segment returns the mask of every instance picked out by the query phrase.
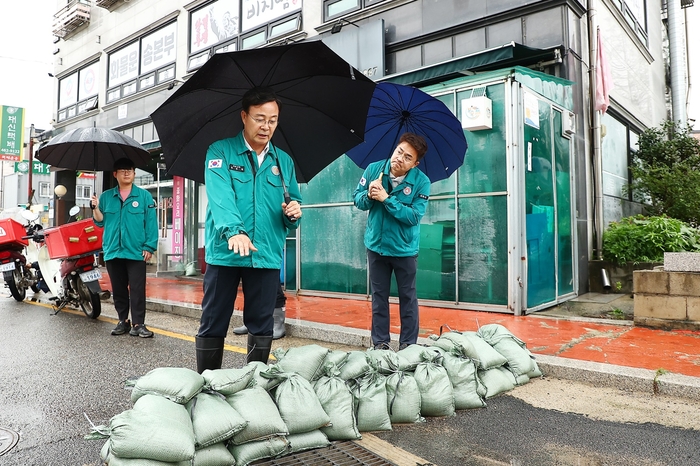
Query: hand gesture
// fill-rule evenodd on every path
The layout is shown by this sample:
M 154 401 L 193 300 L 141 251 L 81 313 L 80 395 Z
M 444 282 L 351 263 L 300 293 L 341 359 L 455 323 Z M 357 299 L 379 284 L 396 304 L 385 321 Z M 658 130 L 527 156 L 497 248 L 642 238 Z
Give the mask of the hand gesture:
M 228 243 L 229 250 L 232 250 L 234 254 L 240 254 L 240 256 L 249 256 L 251 252 L 255 252 L 259 250 L 254 246 L 252 242 L 248 236 L 244 234 L 238 234 L 229 238 Z

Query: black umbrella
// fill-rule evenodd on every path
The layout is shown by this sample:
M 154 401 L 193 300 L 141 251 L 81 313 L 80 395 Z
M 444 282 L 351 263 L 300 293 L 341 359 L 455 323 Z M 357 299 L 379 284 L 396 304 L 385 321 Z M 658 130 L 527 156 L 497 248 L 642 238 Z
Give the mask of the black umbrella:
M 116 131 L 99 127 L 89 127 L 70 130 L 55 136 L 38 150 L 37 157 L 40 161 L 55 167 L 73 170 L 96 171 L 111 171 L 116 160 L 126 157 L 133 161 L 136 167 L 143 167 L 147 166 L 151 158 L 149 153 L 134 139 Z
M 273 143 L 291 155 L 295 162 L 298 182 L 307 182 L 335 159 L 363 141 L 366 118 L 375 83 L 351 66 L 320 41 L 215 54 L 185 83 L 151 115 L 156 127 L 162 148 L 168 173 L 204 182 L 204 163 L 208 147 L 217 140 L 234 136 L 242 130 L 241 99 L 244 93 L 254 87 L 266 86 L 274 90 L 282 102 L 278 127 L 273 137 Z

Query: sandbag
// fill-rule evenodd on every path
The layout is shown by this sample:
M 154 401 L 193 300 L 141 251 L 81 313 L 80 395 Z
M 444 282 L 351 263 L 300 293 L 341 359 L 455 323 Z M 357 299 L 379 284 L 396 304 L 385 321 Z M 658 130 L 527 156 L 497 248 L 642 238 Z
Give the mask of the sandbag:
M 205 389 L 213 390 L 218 392 L 225 396 L 233 394 L 248 387 L 255 374 L 256 366 L 251 365 L 247 365 L 239 369 L 226 369 L 206 370 L 201 374 L 205 381 L 204 386 Z
M 338 376 L 339 370 L 331 371 L 327 369 L 326 372 L 331 374 L 325 375 L 315 382 L 313 386 L 315 392 L 324 410 L 329 415 L 331 426 L 322 427 L 321 430 L 327 436 L 329 440 L 351 440 L 360 439 L 361 435 L 357 428 L 357 421 L 355 415 L 354 399 L 352 394 L 345 382 Z M 336 366 L 332 365 L 330 367 L 334 368 Z
M 414 345 L 410 345 L 404 349 L 397 352 L 399 364 L 398 371 L 414 371 L 417 365 L 425 360 L 424 353 L 429 352 L 441 351 L 436 347 L 427 347 L 415 344 Z
M 332 350 L 328 352 L 322 366 L 330 363 L 334 365 L 339 368 L 347 361 L 349 355 L 347 351 L 339 350 Z
M 187 411 L 183 405 L 175 403 L 157 395 L 144 395 L 135 403 L 134 407 L 115 416 L 109 422 L 109 450 L 116 456 L 121 458 L 150 459 L 165 462 L 175 462 L 188 461 L 193 458 L 195 449 L 194 445 L 195 441 L 191 420 Z
M 465 409 L 485 407 L 486 405 L 482 398 L 486 395 L 486 387 L 482 384 L 477 375 L 477 370 L 476 363 L 470 359 L 461 355 L 446 352 L 442 360 L 442 364 L 446 371 L 453 389 L 453 393 L 455 404 L 455 409 L 460 410 Z
M 260 375 L 261 374 L 276 366 L 266 364 L 260 361 L 253 361 L 245 365 L 244 367 L 250 367 L 254 368 L 254 373 L 251 382 L 247 388 L 249 388 L 256 385 L 268 391 L 274 388 L 275 384 L 279 383 L 279 379 L 274 379 L 266 378 Z
M 388 411 L 388 405 L 386 389 L 385 385 L 386 377 L 376 372 L 369 372 L 365 377 L 358 379 L 354 379 L 349 385 L 355 399 L 356 407 L 356 417 L 359 431 L 362 432 L 392 430 L 391 423 Z
M 233 444 L 228 444 L 228 449 L 235 459 L 235 466 L 246 466 L 252 462 L 262 459 L 271 458 L 288 454 L 290 447 L 289 443 L 284 436 L 276 436 L 263 440 L 254 441 L 239 445 Z
M 367 351 L 348 351 L 348 357 L 345 363 L 339 368 L 340 372 L 339 377 L 346 381 L 363 377 L 371 370 L 368 360 Z
M 103 446 L 100 452 L 100 456 L 103 462 L 104 462 L 109 466 L 191 466 L 191 461 L 184 461 L 176 463 L 157 461 L 158 460 L 142 459 L 120 458 L 111 453 L 109 449 L 109 440 Z M 229 463 L 225 466 L 229 466 L 233 463 Z M 218 466 L 215 464 L 211 464 L 211 466 Z
M 496 350 L 506 358 L 509 369 L 516 377 L 528 373 L 534 369 L 534 358 L 526 346 L 525 342 L 517 338 L 505 326 L 498 324 L 487 324 L 480 328 L 476 333 L 480 336 Z
M 421 395 L 421 416 L 451 416 L 455 414 L 455 406 L 452 386 L 446 370 L 441 363 L 444 356 L 440 355 L 436 355 L 431 359 L 421 363 L 415 368 L 414 376 Z
M 527 375 L 530 379 L 535 378 L 541 377 L 544 376 L 535 360 L 534 362 L 533 360 L 534 366 L 534 367 L 531 371 L 527 373 Z
M 447 335 L 461 346 L 464 356 L 476 361 L 479 369 L 486 370 L 495 367 L 503 366 L 508 360 L 484 340 L 475 332 L 450 332 L 450 334 L 444 334 L 441 338 Z
M 275 390 L 274 398 L 281 417 L 287 427 L 290 435 L 303 433 L 318 429 L 330 423 L 330 418 L 323 408 L 316 394 L 309 381 L 295 373 L 282 373 L 277 375 L 282 381 Z
M 195 451 L 195 455 L 191 466 L 232 466 L 236 464 L 235 459 L 223 442 L 220 442 Z
M 127 387 L 133 386 L 131 394 L 131 400 L 134 404 L 141 397 L 147 394 L 160 395 L 174 402 L 182 404 L 186 403 L 202 390 L 205 380 L 201 375 L 190 369 L 178 367 L 161 367 L 152 370 L 143 376 L 139 377 L 135 382 L 131 380 L 127 380 L 125 384 Z
M 276 366 L 282 371 L 295 373 L 310 381 L 314 380 L 320 377 L 319 370 L 330 350 L 315 344 L 292 348 L 286 350 L 279 348 L 273 351 L 273 354 L 277 360 Z
M 226 402 L 232 406 L 248 423 L 244 429 L 234 435 L 230 440 L 233 444 L 238 445 L 248 442 L 256 441 L 276 436 L 289 434 L 288 430 L 280 415 L 276 405 L 266 390 L 258 386 L 253 386 L 226 397 Z
M 248 424 L 236 410 L 230 406 L 221 394 L 200 393 L 185 405 L 191 417 L 195 439 L 195 448 L 201 448 L 225 441 L 244 428 Z
M 325 434 L 320 429 L 300 434 L 291 434 L 286 438 L 290 445 L 290 451 L 286 454 L 292 454 L 312 449 L 327 447 L 331 445 L 331 444 Z
M 367 350 L 367 355 L 368 361 L 371 367 L 377 370 L 384 375 L 388 375 L 393 373 L 399 369 L 399 359 L 397 353 L 390 349 L 377 349 L 371 348 Z
M 391 424 L 406 423 L 414 423 L 425 422 L 425 420 L 421 415 L 421 396 L 420 391 L 413 375 L 409 372 L 399 371 L 387 377 L 385 382 L 387 394 L 388 410 Z
M 486 386 L 487 392 L 484 398 L 488 399 L 513 389 L 516 384 L 513 374 L 504 367 L 496 367 L 488 370 L 483 370 L 479 369 L 477 373 L 482 383 Z

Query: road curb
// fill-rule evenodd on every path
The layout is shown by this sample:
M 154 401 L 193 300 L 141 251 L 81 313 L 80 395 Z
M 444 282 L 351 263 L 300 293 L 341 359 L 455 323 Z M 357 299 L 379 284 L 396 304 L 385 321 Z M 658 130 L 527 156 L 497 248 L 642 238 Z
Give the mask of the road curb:
M 659 368 L 658 375 L 656 370 L 642 369 L 538 354 L 534 354 L 539 367 L 545 376 L 580 382 L 596 386 L 632 391 L 641 391 L 664 395 L 673 396 L 700 401 L 700 378 L 671 373 L 665 373 Z M 370 329 L 365 330 L 288 318 L 286 322 L 286 334 L 290 336 L 338 344 L 367 348 L 371 346 Z M 148 310 L 167 313 L 199 319 L 201 315 L 201 306 L 195 304 L 189 305 L 160 300 L 148 299 L 147 304 Z M 242 325 L 242 312 L 234 310 L 231 322 L 232 327 Z M 419 337 L 418 344 L 429 344 L 431 340 Z M 399 335 L 392 335 L 395 344 Z

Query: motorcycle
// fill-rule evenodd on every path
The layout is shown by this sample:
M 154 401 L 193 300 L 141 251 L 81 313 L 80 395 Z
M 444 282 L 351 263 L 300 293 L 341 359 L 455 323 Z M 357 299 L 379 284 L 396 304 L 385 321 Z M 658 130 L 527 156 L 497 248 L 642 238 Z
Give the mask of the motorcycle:
M 33 212 L 26 210 L 21 212 L 22 217 L 29 222 L 24 226 L 12 219 L 6 219 L 0 230 L 0 267 L 5 283 L 14 299 L 20 302 L 25 301 L 27 288 L 31 288 L 35 293 L 39 291 L 38 278 L 35 271 L 31 266 L 33 257 L 35 257 L 38 251 L 36 245 L 33 241 L 27 241 L 28 235 L 32 235 L 36 229 L 40 229 L 41 225 L 33 223 L 40 216 Z
M 91 220 L 69 223 L 75 219 L 80 209 L 75 205 L 69 212 L 70 218 L 68 224 L 34 233 L 34 240 L 41 245 L 38 255 L 38 264 L 41 274 L 53 297 L 56 314 L 68 305 L 81 309 L 88 318 L 96 319 L 101 313 L 101 300 L 109 298 L 110 292 L 102 289 L 98 281 L 102 276 L 97 263 L 95 254 L 101 250 L 101 230 L 94 226 Z

